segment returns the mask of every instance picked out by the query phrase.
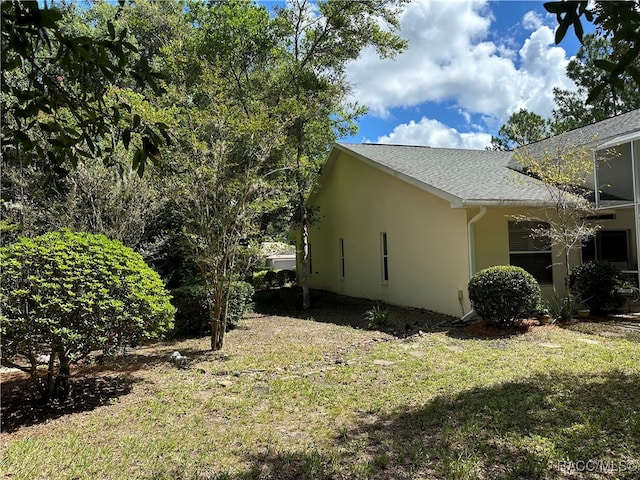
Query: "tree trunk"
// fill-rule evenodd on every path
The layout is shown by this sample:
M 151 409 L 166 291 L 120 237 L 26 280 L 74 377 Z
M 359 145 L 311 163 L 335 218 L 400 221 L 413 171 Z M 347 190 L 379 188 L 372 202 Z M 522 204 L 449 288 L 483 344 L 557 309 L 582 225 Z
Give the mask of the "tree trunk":
M 212 323 L 211 340 L 211 350 L 216 351 L 221 350 L 223 346 L 226 319 L 223 317 L 224 308 L 222 300 L 222 292 L 219 285 L 215 287 L 214 294 L 214 304 L 211 319 Z
M 63 352 L 53 350 L 50 355 L 46 380 L 42 389 L 42 400 L 46 403 L 54 399 L 64 399 L 68 397 L 70 392 L 70 358 Z M 55 360 L 57 356 L 59 363 L 58 371 L 56 375 L 55 368 Z
M 310 307 L 310 296 L 309 281 L 308 260 L 309 251 L 308 236 L 308 214 L 306 206 L 302 200 L 301 207 L 302 211 L 301 230 L 301 249 L 302 253 L 301 264 L 301 273 L 300 277 L 302 290 L 302 306 L 303 310 L 308 310 Z
M 210 342 L 211 350 L 214 351 L 218 350 L 217 346 L 218 330 L 219 327 L 218 322 L 214 315 L 210 315 L 211 319 L 211 337 Z
M 570 295 L 570 275 L 571 271 L 570 266 L 570 256 L 569 249 L 565 248 L 564 251 L 564 257 L 566 272 L 565 283 L 566 295 L 568 299 Z
M 52 348 L 49 358 L 46 380 L 42 386 L 42 390 L 41 390 L 43 402 L 49 402 L 54 394 L 55 388 L 56 379 L 55 370 L 55 360 L 57 352 Z
M 219 350 L 218 344 L 219 328 L 219 322 L 216 313 L 217 308 L 212 308 L 209 300 L 209 315 L 211 323 L 211 336 L 210 343 L 212 352 L 213 351 Z
M 224 292 L 224 302 L 221 306 L 220 311 L 220 319 L 219 323 L 220 327 L 219 329 L 218 350 L 223 348 L 225 333 L 226 333 L 228 314 L 228 310 L 230 301 L 231 291 L 231 284 L 227 282 L 226 288 L 226 292 Z
M 55 398 L 60 399 L 68 398 L 70 390 L 69 386 L 70 368 L 70 359 L 63 353 L 59 353 L 58 356 L 60 364 L 58 374 L 55 381 L 54 392 Z
M 298 200 L 301 216 L 301 247 L 302 253 L 300 278 L 302 290 L 302 306 L 303 310 L 308 310 L 310 306 L 309 275 L 308 266 L 308 259 L 309 249 L 308 238 L 309 218 L 305 195 L 302 160 L 304 153 L 304 120 L 299 117 L 296 121 L 297 146 L 296 157 L 296 179 Z

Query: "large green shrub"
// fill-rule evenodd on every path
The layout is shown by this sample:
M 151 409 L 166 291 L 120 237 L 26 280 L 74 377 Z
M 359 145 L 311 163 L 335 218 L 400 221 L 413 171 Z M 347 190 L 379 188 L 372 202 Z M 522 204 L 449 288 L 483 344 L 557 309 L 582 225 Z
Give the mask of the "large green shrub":
M 618 288 L 622 282 L 620 276 L 620 271 L 615 265 L 608 262 L 588 262 L 572 270 L 570 277 L 570 287 L 572 291 L 584 305 L 588 307 L 593 313 L 599 313 L 618 310 L 624 305 L 625 298 L 622 294 L 618 292 Z
M 538 309 L 541 301 L 541 293 L 539 285 L 533 276 L 520 267 L 510 266 L 498 266 L 485 269 L 475 274 L 470 281 L 468 287 L 470 299 L 476 312 L 485 320 L 500 326 L 511 326 L 516 319 L 524 318 Z
M 207 304 L 206 292 L 204 286 L 195 284 L 182 287 L 170 291 L 173 297 L 172 302 L 177 309 L 173 334 L 177 337 L 190 337 L 208 334 L 211 330 L 211 324 Z M 230 288 L 227 315 L 227 330 L 235 328 L 243 317 L 252 310 L 253 305 L 252 300 L 254 289 L 252 285 L 243 281 L 235 281 L 230 284 Z
M 204 287 L 200 285 L 188 285 L 175 289 L 171 290 L 172 299 L 172 303 L 176 308 L 173 336 L 178 338 L 191 337 L 198 337 L 210 333 L 211 326 L 208 314 L 206 293 Z
M 18 366 L 32 375 L 47 400 L 53 395 L 61 397 L 68 393 L 69 366 L 95 350 L 102 350 L 107 354 L 147 339 L 158 338 L 171 327 L 175 310 L 158 274 L 148 267 L 140 255 L 117 241 L 113 241 L 101 235 L 61 231 L 49 233 L 35 238 L 21 238 L 15 243 L 1 249 L 0 293 L 3 343 L 2 360 L 3 365 Z M 38 368 L 38 357 L 51 359 L 43 376 Z
M 277 271 L 275 270 L 268 270 L 265 275 L 264 280 L 264 287 L 267 288 L 277 288 Z
M 288 269 L 284 269 L 277 271 L 276 276 L 276 280 L 277 288 L 282 288 L 295 283 L 296 279 L 296 271 Z

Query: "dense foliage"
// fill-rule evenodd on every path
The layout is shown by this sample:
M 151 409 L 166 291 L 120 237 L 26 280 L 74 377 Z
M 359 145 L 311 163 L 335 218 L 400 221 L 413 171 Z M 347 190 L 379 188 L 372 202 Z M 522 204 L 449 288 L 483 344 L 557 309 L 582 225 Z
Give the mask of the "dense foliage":
M 285 269 L 281 270 L 263 269 L 264 270 L 259 270 L 253 273 L 252 278 L 252 284 L 256 290 L 264 290 L 276 288 L 282 288 L 290 285 L 296 283 L 296 272 L 293 270 Z
M 396 34 L 403 0 L 363 0 L 358 2 L 293 0 L 271 8 L 251 0 L 141 0 L 134 2 L 47 3 L 3 1 L 3 135 L 2 154 L 13 164 L 2 172 L 2 231 L 31 236 L 64 227 L 105 234 L 139 250 L 166 277 L 172 289 L 197 282 L 206 292 L 212 349 L 222 349 L 233 283 L 247 276 L 261 241 L 284 239 L 292 221 L 302 225 L 302 244 L 311 218 L 304 201 L 332 142 L 355 130 L 355 121 L 366 109 L 353 103 L 345 73 L 346 65 L 369 46 L 382 56 L 392 56 L 407 44 Z M 118 174 L 113 176 L 94 166 L 102 162 Z M 31 151 L 32 163 L 14 161 Z M 131 165 L 142 178 L 140 182 L 127 173 Z M 50 165 L 73 169 L 61 180 L 62 171 Z M 50 189 L 45 182 L 53 176 L 57 180 Z
M 569 62 L 566 69 L 567 77 L 574 81 L 577 86 L 577 90 L 564 90 L 556 88 L 553 90 L 556 107 L 553 111 L 550 127 L 554 133 L 559 133 L 603 120 L 625 112 L 640 108 L 640 88 L 629 76 L 623 76 L 617 88 L 605 82 L 608 72 L 598 67 L 599 62 L 607 59 L 612 53 L 612 44 L 609 38 L 590 34 L 584 36 L 583 43 L 576 54 Z M 594 90 L 602 85 L 597 101 L 586 103 L 589 92 Z M 640 64 L 640 59 L 636 63 Z
M 570 277 L 570 285 L 571 289 L 581 302 L 593 312 L 598 313 L 613 311 L 620 309 L 624 303 L 625 298 L 618 290 L 621 284 L 620 271 L 614 264 L 607 262 L 587 262 L 572 270 Z
M 174 328 L 171 336 L 178 338 L 202 336 L 208 333 L 210 328 L 207 307 L 207 299 L 205 289 L 200 285 L 185 285 L 178 288 L 171 290 L 172 299 L 172 303 L 176 309 Z
M 250 283 L 242 281 L 235 281 L 231 283 L 229 294 L 229 297 L 227 305 L 227 329 L 234 329 L 244 317 L 245 315 L 253 310 L 253 304 L 252 300 L 255 290 Z
M 206 289 L 200 284 L 183 286 L 171 291 L 172 303 L 176 308 L 175 323 L 172 334 L 176 337 L 189 337 L 205 335 L 209 333 L 211 327 L 208 309 L 209 305 Z M 227 322 L 226 327 L 227 331 L 236 327 L 246 314 L 252 311 L 253 304 L 252 299 L 255 290 L 251 284 L 243 281 L 235 281 L 230 284 L 229 297 L 227 304 Z
M 606 57 L 598 59 L 593 64 L 607 74 L 601 76 L 598 82 L 589 88 L 588 102 L 601 101 L 600 96 L 605 89 L 624 90 L 629 82 L 634 83 L 637 90 L 640 85 L 640 30 L 638 26 L 640 22 L 640 0 L 616 1 L 593 1 L 581 0 L 579 1 L 555 1 L 547 2 L 543 5 L 547 11 L 556 15 L 558 26 L 555 36 L 556 43 L 560 43 L 570 28 L 573 28 L 578 39 L 584 43 L 584 29 L 582 25 L 582 17 L 595 25 L 598 36 L 609 39 L 611 48 Z
M 541 298 L 541 293 L 539 285 L 533 276 L 520 267 L 510 266 L 496 266 L 482 270 L 474 275 L 468 284 L 469 297 L 476 312 L 485 320 L 502 327 L 512 326 L 515 320 L 523 318 L 539 309 Z
M 83 160 L 100 159 L 111 164 L 118 145 L 132 146 L 134 166 L 142 173 L 147 157 L 155 160 L 160 145 L 168 138 L 166 124 L 151 120 L 137 111 L 125 100 L 117 96 L 113 86 L 122 83 L 128 92 L 140 95 L 149 87 L 159 94 L 158 75 L 150 66 L 145 55 L 139 55 L 136 46 L 131 43 L 126 30 L 117 31 L 111 18 L 106 22 L 102 31 L 87 35 L 75 32 L 64 22 L 64 9 L 41 7 L 41 2 L 12 0 L 2 2 L 2 89 L 2 147 L 4 160 L 24 164 L 32 163 L 58 177 Z
M 3 338 L 2 361 L 4 365 L 17 366 L 29 373 L 39 386 L 45 398 L 67 395 L 69 366 L 95 350 L 102 350 L 107 354 L 147 339 L 157 338 L 171 328 L 175 309 L 170 304 L 169 297 L 158 274 L 148 267 L 140 255 L 120 243 L 99 235 L 58 231 L 30 239 L 23 237 L 13 244 L 1 249 L 0 296 L 2 311 L 2 334 Z M 44 354 L 48 358 L 46 376 L 39 377 L 38 363 Z
M 509 117 L 507 123 L 502 125 L 499 130 L 498 136 L 492 136 L 491 141 L 490 150 L 503 151 L 510 151 L 517 147 L 524 145 L 543 139 L 549 135 L 549 122 L 542 117 L 525 109 L 520 109 Z

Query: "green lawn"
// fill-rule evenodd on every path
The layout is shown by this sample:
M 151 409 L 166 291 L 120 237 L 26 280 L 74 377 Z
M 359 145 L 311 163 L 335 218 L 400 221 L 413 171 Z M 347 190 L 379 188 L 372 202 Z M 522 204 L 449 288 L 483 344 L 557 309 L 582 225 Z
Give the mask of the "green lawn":
M 469 478 L 638 478 L 640 471 L 640 339 L 637 334 L 609 334 L 606 326 L 584 330 L 542 326 L 508 337 L 475 337 L 457 329 L 428 331 L 405 338 L 328 322 L 326 312 L 309 312 L 325 321 L 258 314 L 228 335 L 224 352 L 206 352 L 207 339 L 160 344 L 135 350 L 134 355 L 98 369 L 78 372 L 76 389 L 93 399 L 45 411 L 36 406 L 16 412 L 2 405 L 10 431 L 2 433 L 3 479 L 48 479 L 208 479 Z M 191 358 L 188 369 L 175 369 L 165 359 L 176 348 Z M 393 313 L 403 323 L 402 310 Z

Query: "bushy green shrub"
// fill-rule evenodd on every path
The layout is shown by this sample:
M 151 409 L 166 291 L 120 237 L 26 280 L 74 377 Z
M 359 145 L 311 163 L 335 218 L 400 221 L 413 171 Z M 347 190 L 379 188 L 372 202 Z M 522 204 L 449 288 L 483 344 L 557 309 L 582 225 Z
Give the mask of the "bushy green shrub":
M 33 379 L 40 387 L 44 397 L 48 399 L 53 395 L 61 397 L 68 393 L 69 366 L 94 350 L 102 350 L 107 354 L 147 339 L 158 338 L 171 328 L 175 310 L 158 274 L 149 267 L 138 253 L 118 242 L 101 235 L 62 231 L 49 233 L 35 238 L 21 238 L 15 243 L 0 250 L 1 267 L 0 274 L 1 330 L 3 337 L 2 363 L 6 365 L 23 365 L 26 360 L 32 368 L 22 368 L 33 375 Z M 44 377 L 39 376 L 36 358 L 46 354 L 52 359 Z
M 265 280 L 266 275 L 269 270 L 263 269 L 265 270 L 258 270 L 253 273 L 252 282 L 253 287 L 257 290 L 264 290 L 268 288 L 266 285 L 266 278 Z
M 287 269 L 283 270 L 264 269 L 254 272 L 252 279 L 252 283 L 256 290 L 263 290 L 277 288 L 282 288 L 296 283 L 296 271 Z
M 282 288 L 295 283 L 296 279 L 296 274 L 294 270 L 284 269 L 285 270 L 280 270 L 276 272 L 276 288 Z
M 173 298 L 172 303 L 177 309 L 173 334 L 176 338 L 207 335 L 211 330 L 211 324 L 207 307 L 207 299 L 205 290 L 202 285 L 188 285 L 171 291 Z M 252 298 L 255 290 L 252 285 L 243 281 L 233 281 L 230 286 L 230 292 L 227 316 L 227 330 L 235 328 L 244 315 L 252 310 Z
M 621 283 L 620 270 L 613 264 L 606 262 L 588 262 L 572 270 L 570 277 L 570 287 L 573 293 L 579 298 L 580 302 L 590 309 L 594 313 L 599 313 L 618 310 L 624 305 L 625 297 L 617 290 Z
M 535 312 L 539 309 L 541 300 L 541 292 L 538 283 L 533 276 L 520 267 L 510 266 L 498 266 L 485 269 L 475 274 L 470 281 L 468 286 L 469 296 L 475 310 L 483 319 L 499 326 L 510 326 L 517 320 Z
M 227 329 L 232 329 L 243 319 L 245 315 L 253 310 L 253 304 L 252 299 L 255 291 L 252 285 L 243 281 L 236 281 L 231 284 L 230 296 L 228 305 L 227 324 Z
M 265 275 L 264 279 L 265 283 L 264 287 L 267 288 L 277 288 L 277 271 L 275 270 L 268 270 Z
M 204 335 L 210 332 L 210 323 L 208 315 L 206 293 L 203 285 L 188 285 L 175 289 L 171 290 L 172 299 L 172 303 L 176 308 L 173 336 L 178 338 L 187 337 L 196 337 Z

